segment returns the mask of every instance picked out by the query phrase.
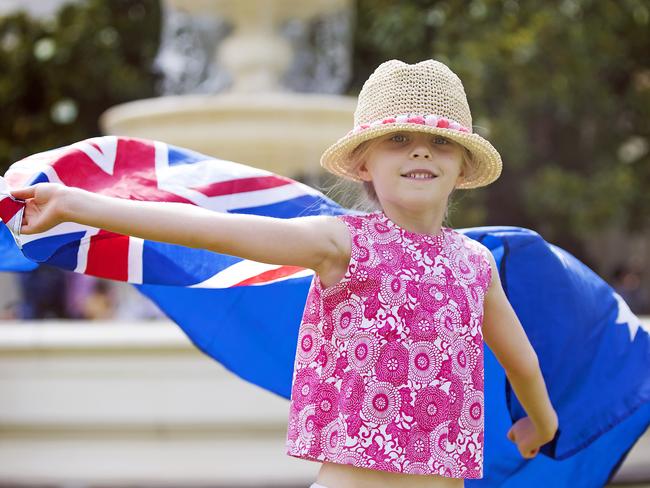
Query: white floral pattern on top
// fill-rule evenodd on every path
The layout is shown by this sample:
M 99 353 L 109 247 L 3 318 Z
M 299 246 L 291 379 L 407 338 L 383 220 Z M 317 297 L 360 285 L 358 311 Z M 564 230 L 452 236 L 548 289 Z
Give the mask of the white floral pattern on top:
M 380 211 L 369 214 L 338 216 L 350 230 L 351 255 L 346 274 L 339 282 L 325 289 L 316 274 L 310 287 L 299 332 L 294 371 L 287 437 L 287 454 L 306 459 L 331 462 L 393 472 L 475 479 L 483 477 L 483 301 L 491 279 L 491 268 L 485 246 L 445 226 L 437 235 L 420 234 L 403 229 Z

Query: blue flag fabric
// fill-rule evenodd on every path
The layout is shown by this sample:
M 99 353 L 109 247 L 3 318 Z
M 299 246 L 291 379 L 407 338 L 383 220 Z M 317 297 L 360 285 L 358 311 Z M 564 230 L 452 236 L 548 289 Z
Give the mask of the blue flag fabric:
M 38 267 L 38 264 L 28 259 L 21 253 L 14 240 L 9 229 L 0 223 L 0 270 L 9 271 L 29 271 Z
M 468 485 L 517 487 L 554 486 L 602 486 L 612 475 L 627 452 L 650 424 L 650 334 L 617 293 L 590 269 L 566 251 L 547 242 L 533 230 L 504 226 L 457 229 L 488 247 L 496 258 L 503 287 L 537 354 L 549 393 L 561 421 L 557 436 L 532 460 L 523 459 L 505 435 L 511 424 L 525 415 L 499 364 L 487 346 L 485 350 L 485 478 L 467 481 Z M 0 232 L 0 270 L 11 271 L 27 270 L 41 262 L 76 271 L 131 282 L 177 323 L 198 348 L 243 379 L 289 399 L 299 325 L 313 273 L 293 267 L 271 267 L 233 257 L 157 243 L 142 242 L 96 229 L 63 226 L 43 236 L 30 236 L 19 251 L 12 235 L 4 227 Z M 334 215 L 349 212 L 315 190 L 288 179 L 239 164 L 218 160 L 158 142 L 118 138 L 98 138 L 31 157 L 35 169 L 30 172 L 30 158 L 18 164 L 9 181 L 16 187 L 40 181 L 56 181 L 68 185 L 104 181 L 90 190 L 123 198 L 171 201 L 180 199 L 218 211 L 249 213 L 287 218 L 318 214 Z M 20 209 L 0 193 L 0 217 L 14 224 Z M 76 180 L 71 161 L 95 170 L 94 176 Z M 139 171 L 130 188 L 120 184 L 131 171 Z M 157 167 L 155 172 L 130 163 L 135 159 Z M 113 268 L 100 265 L 108 258 L 120 264 Z M 168 276 L 160 272 L 163 263 L 174 269 Z
M 650 334 L 617 293 L 594 272 L 568 252 L 547 242 L 537 233 L 528 229 L 504 226 L 461 229 L 466 235 L 486 245 L 495 257 L 503 287 L 537 354 L 552 403 L 559 416 L 559 430 L 554 441 L 542 447 L 541 454 L 530 460 L 522 459 L 514 445 L 502 435 L 517 420 L 526 415 L 510 386 L 504 371 L 489 348 L 485 347 L 485 477 L 480 480 L 467 480 L 467 486 L 506 487 L 601 487 L 612 479 L 626 455 L 650 424 Z
M 499 258 L 500 275 L 504 289 L 538 356 L 544 359 L 540 363 L 554 407 L 563 413 L 560 434 L 548 453 L 558 459 L 567 458 L 628 416 L 650 400 L 650 343 L 648 332 L 619 295 L 603 280 L 589 268 L 565 250 L 548 243 L 535 231 L 514 227 L 480 227 L 467 231 L 466 235 L 482 242 Z M 507 384 L 506 400 L 514 422 L 527 415 Z M 603 395 L 604 390 L 612 394 Z

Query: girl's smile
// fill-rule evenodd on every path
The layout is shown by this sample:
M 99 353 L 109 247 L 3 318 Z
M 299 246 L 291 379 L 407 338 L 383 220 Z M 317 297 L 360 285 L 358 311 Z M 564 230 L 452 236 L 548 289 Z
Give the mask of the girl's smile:
M 419 169 L 402 175 L 402 177 L 412 180 L 429 181 L 433 180 L 438 177 L 432 173 L 428 170 L 423 170 Z

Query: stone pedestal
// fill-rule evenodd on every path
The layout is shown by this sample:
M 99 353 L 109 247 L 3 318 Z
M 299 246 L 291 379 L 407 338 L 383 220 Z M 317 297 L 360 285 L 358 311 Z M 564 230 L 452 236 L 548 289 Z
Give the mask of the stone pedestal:
M 0 486 L 42 485 L 80 488 L 94 486 L 213 486 L 307 486 L 314 481 L 320 465 L 287 456 L 284 449 L 289 401 L 243 381 L 197 350 L 174 324 L 165 322 L 117 325 L 113 323 L 4 323 L 0 328 Z

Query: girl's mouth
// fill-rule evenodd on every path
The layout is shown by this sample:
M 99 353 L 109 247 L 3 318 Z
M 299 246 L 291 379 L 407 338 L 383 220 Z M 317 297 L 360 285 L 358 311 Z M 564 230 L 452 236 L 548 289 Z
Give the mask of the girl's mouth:
M 401 175 L 401 176 L 408 179 L 421 180 L 432 180 L 436 178 L 437 176 L 432 173 L 428 171 L 413 171 L 415 172 L 411 172 Z

